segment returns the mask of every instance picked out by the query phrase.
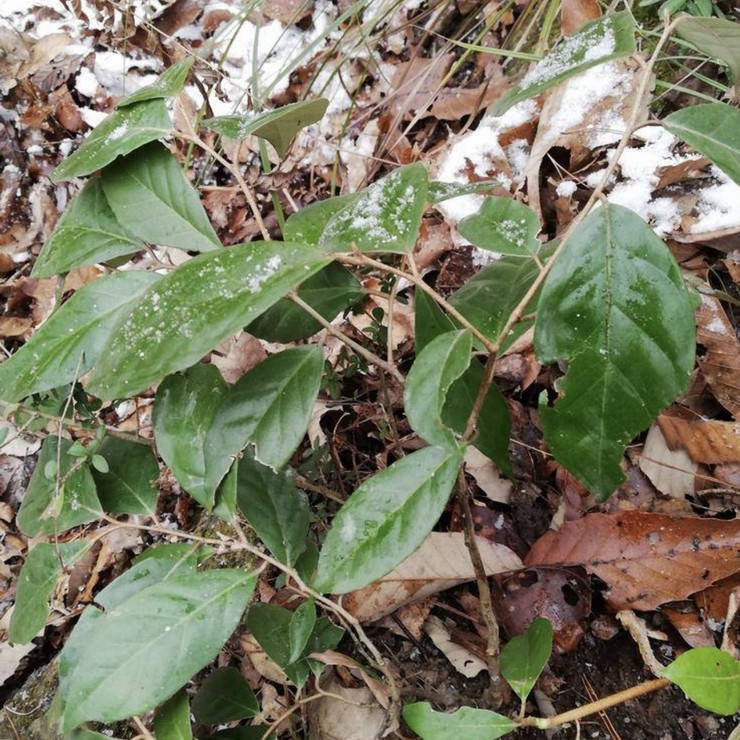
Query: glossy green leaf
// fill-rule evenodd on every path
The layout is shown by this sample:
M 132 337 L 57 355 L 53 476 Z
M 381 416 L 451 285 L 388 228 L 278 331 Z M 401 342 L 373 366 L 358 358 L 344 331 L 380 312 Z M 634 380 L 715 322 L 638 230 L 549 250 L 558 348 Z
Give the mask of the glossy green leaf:
M 708 103 L 685 108 L 670 115 L 663 120 L 664 127 L 673 134 L 682 139 L 713 162 L 731 179 L 740 185 L 740 112 L 734 107 L 724 103 Z
M 154 99 L 117 109 L 96 127 L 77 150 L 52 171 L 49 178 L 55 183 L 91 174 L 109 164 L 114 160 L 164 136 L 171 128 L 171 124 L 164 100 Z
M 729 66 L 736 93 L 740 82 L 740 27 L 737 22 L 713 17 L 698 17 L 685 14 L 680 16 L 675 30 L 677 34 L 688 41 L 705 54 L 711 57 L 723 60 Z
M 423 165 L 417 163 L 399 168 L 362 191 L 353 205 L 338 212 L 329 220 L 322 234 L 320 245 L 333 252 L 350 252 L 356 250 L 363 252 L 389 252 L 408 253 L 414 248 L 426 201 L 428 182 L 427 172 Z
M 539 273 L 538 269 L 534 261 L 513 257 L 504 257 L 484 267 L 451 296 L 449 301 L 456 308 L 480 331 L 493 341 L 497 339 L 506 322 L 514 309 L 524 297 Z M 504 344 L 504 349 L 528 327 L 520 322 Z
M 102 398 L 128 397 L 145 389 L 163 376 L 190 366 L 229 335 L 249 323 L 292 289 L 331 261 L 316 249 L 291 243 L 255 242 L 196 256 L 162 278 L 144 296 L 124 320 L 120 322 L 88 381 L 88 391 Z
M 404 405 L 409 423 L 416 433 L 430 444 L 444 446 L 449 444 L 454 445 L 454 434 L 443 422 L 442 413 L 449 387 L 463 374 L 470 364 L 472 347 L 472 336 L 469 331 L 455 331 L 445 333 L 432 340 L 417 356 L 408 374 L 404 395 Z
M 513 638 L 505 645 L 500 654 L 500 665 L 501 673 L 522 702 L 525 702 L 551 655 L 553 639 L 553 629 L 551 624 L 547 619 L 539 618 L 534 620 L 523 634 Z
M 539 220 L 534 212 L 526 206 L 511 198 L 490 196 L 485 199 L 478 212 L 462 219 L 458 225 L 458 230 L 463 237 L 475 246 L 489 251 L 511 256 L 530 257 L 538 252 L 541 245 L 536 236 L 540 230 Z
M 17 515 L 17 523 L 23 533 L 32 537 L 42 534 L 54 534 L 97 519 L 102 512 L 92 475 L 86 463 L 66 454 L 72 443 L 53 434 L 44 439 L 37 463 Z M 49 478 L 45 473 L 49 463 L 57 464 L 57 457 L 59 464 L 57 473 Z
M 194 674 L 213 660 L 238 623 L 256 583 L 256 577 L 237 570 L 224 569 L 177 575 L 142 589 L 104 612 L 92 607 L 86 609 L 62 651 L 59 664 L 59 684 L 64 701 L 63 732 L 89 720 L 114 721 L 149 711 L 171 696 Z
M 420 290 L 415 293 L 414 299 L 415 317 L 414 324 L 415 338 L 415 350 L 417 355 L 421 353 L 431 341 L 444 333 L 456 330 L 457 326 L 442 310 L 434 300 L 426 293 Z
M 361 285 L 353 274 L 337 263 L 332 263 L 325 268 L 305 281 L 297 292 L 298 296 L 307 303 L 325 319 L 330 322 L 341 312 L 359 301 L 366 294 Z M 281 299 L 247 327 L 247 331 L 254 336 L 273 342 L 286 343 L 309 337 L 322 329 L 322 325 L 301 308 L 288 299 Z
M 289 662 L 294 662 L 298 660 L 303 653 L 316 624 L 316 611 L 313 599 L 309 599 L 304 602 L 294 611 L 290 620 L 288 633 L 290 650 L 289 657 Z
M 154 729 L 156 740 L 193 740 L 190 719 L 190 707 L 187 693 L 182 689 L 159 708 L 155 714 L 154 723 Z
M 148 289 L 160 279 L 158 275 L 141 271 L 129 271 L 100 278 L 79 288 L 74 295 L 47 319 L 26 344 L 0 366 L 0 395 L 4 400 L 14 402 L 30 395 L 68 384 L 88 371 L 97 361 L 114 326 L 131 308 Z
M 61 574 L 62 565 L 68 567 L 78 560 L 93 543 L 81 540 L 58 544 L 38 543 L 28 554 L 18 577 L 14 608 L 10 618 L 9 637 L 10 643 L 21 644 L 30 642 L 44 626 L 50 611 L 50 600 L 57 582 Z
M 289 241 L 300 242 L 312 245 L 318 245 L 327 223 L 334 215 L 354 204 L 360 196 L 359 192 L 331 197 L 325 200 L 315 202 L 290 215 L 286 221 L 283 232 L 284 240 Z
M 423 740 L 448 740 L 453 737 L 457 740 L 495 740 L 515 730 L 518 726 L 514 721 L 496 712 L 468 707 L 463 707 L 452 713 L 434 711 L 428 702 L 417 702 L 405 706 L 403 710 L 403 718 L 412 730 Z
M 259 705 L 253 691 L 237 668 L 228 666 L 215 669 L 204 679 L 198 692 L 192 701 L 192 712 L 197 721 L 207 724 L 217 724 L 229 722 L 255 716 L 259 711 Z
M 311 101 L 301 101 L 283 106 L 275 110 L 262 113 L 242 116 L 225 116 L 203 120 L 202 125 L 231 140 L 240 140 L 251 134 L 265 139 L 272 144 L 280 158 L 284 158 L 293 139 L 300 130 L 322 118 L 329 103 L 327 99 L 319 98 Z
M 279 561 L 292 567 L 305 549 L 310 523 L 310 512 L 305 496 L 295 487 L 287 470 L 276 473 L 270 468 L 255 461 L 248 450 L 238 462 L 237 479 L 237 500 L 239 508 L 259 537 Z
M 143 242 L 118 222 L 105 197 L 98 177 L 89 181 L 63 212 L 52 233 L 45 243 L 32 271 L 32 276 L 42 278 L 50 277 L 87 265 L 103 262 L 119 256 L 137 252 L 143 248 Z
M 249 444 L 254 445 L 254 456 L 260 462 L 277 470 L 285 465 L 305 435 L 312 409 L 320 387 L 324 358 L 320 347 L 313 345 L 285 350 L 269 357 L 243 376 L 232 388 L 216 414 L 205 444 L 205 466 L 208 483 L 214 490 L 232 464 L 234 457 Z
M 544 434 L 553 456 L 584 483 L 601 501 L 608 497 L 625 478 L 619 465 L 626 446 L 636 434 L 647 428 L 655 416 L 687 388 L 694 363 L 695 347 L 694 320 L 690 300 L 678 267 L 667 247 L 638 215 L 621 206 L 603 205 L 578 225 L 547 278 L 538 307 L 535 346 L 539 359 L 546 363 L 569 359 L 567 375 L 558 385 L 560 396 L 553 408 L 542 408 L 540 413 Z
M 631 12 L 627 10 L 606 15 L 589 22 L 573 35 L 565 38 L 548 54 L 531 69 L 518 85 L 496 101 L 491 110 L 494 116 L 499 116 L 518 102 L 534 96 L 576 75 L 604 62 L 629 56 L 635 53 L 635 26 Z
M 430 203 L 435 204 L 454 198 L 466 195 L 484 193 L 503 184 L 498 180 L 489 180 L 470 183 L 462 183 L 435 181 L 429 181 L 428 199 Z
M 213 508 L 215 487 L 206 483 L 206 458 L 205 449 L 206 439 L 221 405 L 228 396 L 229 389 L 216 366 L 197 363 L 183 373 L 168 376 L 157 388 L 153 413 L 153 429 L 158 451 L 165 463 L 169 466 L 182 487 L 209 511 Z
M 165 70 L 155 82 L 141 88 L 121 101 L 116 105 L 119 109 L 149 100 L 171 98 L 177 96 L 183 89 L 187 76 L 195 61 L 195 57 L 186 57 Z
M 221 243 L 211 224 L 201 203 L 199 195 L 189 182 L 171 153 L 160 143 L 150 143 L 104 169 L 101 184 L 106 198 L 117 220 L 142 240 L 154 244 L 201 252 L 211 251 L 221 248 Z
M 110 514 L 152 515 L 156 509 L 158 491 L 155 484 L 159 474 L 159 467 L 152 449 L 147 445 L 138 444 L 115 438 L 107 438 L 100 447 L 99 452 L 108 463 L 108 470 L 105 474 L 94 470 L 92 472 L 97 488 L 99 499 L 104 510 Z
M 442 513 L 454 485 L 464 449 L 452 446 L 434 446 L 419 450 L 397 461 L 384 470 L 365 480 L 344 504 L 334 519 L 321 549 L 314 587 L 321 592 L 344 593 L 358 589 L 385 575 L 419 547 Z
M 687 651 L 663 670 L 663 675 L 682 689 L 691 700 L 704 709 L 722 715 L 731 715 L 740 711 L 740 662 L 728 653 L 713 647 L 698 647 Z

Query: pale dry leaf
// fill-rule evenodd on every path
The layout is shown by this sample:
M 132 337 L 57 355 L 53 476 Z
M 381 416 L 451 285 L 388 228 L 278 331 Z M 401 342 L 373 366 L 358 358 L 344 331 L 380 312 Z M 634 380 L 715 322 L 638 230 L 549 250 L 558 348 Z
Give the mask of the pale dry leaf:
M 268 356 L 261 341 L 246 332 L 241 332 L 226 339 L 215 348 L 211 354 L 211 363 L 218 368 L 222 376 L 227 383 L 232 384 L 239 380 L 245 373 L 254 367 Z
M 7 638 L 11 615 L 14 607 L 12 605 L 3 615 L 0 621 L 0 687 L 8 679 L 14 675 L 22 659 L 37 647 L 33 642 L 22 645 L 12 645 L 8 642 Z
M 464 459 L 466 472 L 474 478 L 478 486 L 492 502 L 508 503 L 512 494 L 513 486 L 510 480 L 500 475 L 500 470 L 490 459 L 473 446 L 469 446 L 465 453 Z
M 488 667 L 486 663 L 463 646 L 453 641 L 449 631 L 441 620 L 431 615 L 425 625 L 425 631 L 435 645 L 445 656 L 457 671 L 468 678 L 473 678 Z
M 740 661 L 740 587 L 736 587 L 730 594 L 728 604 L 728 609 L 725 620 L 725 626 L 721 648 Z
M 388 688 L 381 682 L 369 675 L 365 669 L 356 661 L 348 656 L 333 650 L 327 650 L 320 653 L 310 653 L 311 658 L 330 666 L 342 666 L 349 669 L 352 674 L 360 677 L 373 694 L 376 700 L 383 708 L 387 709 L 390 705 L 390 694 Z
M 587 23 L 601 16 L 601 10 L 597 0 L 561 0 L 560 6 L 561 18 L 561 29 L 564 35 L 568 36 L 574 33 Z
M 7 429 L 6 436 L 0 447 L 0 453 L 2 454 L 15 456 L 20 458 L 24 458 L 38 451 L 41 445 L 41 439 L 21 436 L 16 426 L 9 420 L 0 419 L 0 431 Z
M 287 682 L 287 677 L 280 667 L 269 657 L 251 633 L 245 633 L 240 638 L 240 645 L 246 657 L 248 657 L 256 671 L 263 677 L 268 680 L 279 684 L 283 684 Z
M 672 498 L 682 499 L 695 492 L 695 475 L 698 468 L 697 463 L 692 460 L 684 449 L 679 447 L 673 449 L 668 445 L 658 424 L 653 424 L 648 432 L 639 461 L 639 467 L 647 476 L 658 491 Z
M 580 565 L 603 580 L 609 588 L 605 595 L 609 604 L 616 609 L 633 609 L 649 611 L 666 602 L 684 599 L 707 586 L 740 570 L 740 520 L 729 521 L 694 517 L 678 517 L 639 511 L 625 511 L 614 514 L 590 514 L 580 519 L 566 522 L 558 532 L 549 531 L 536 541 L 525 560 L 528 565 Z
M 417 550 L 390 573 L 369 586 L 349 594 L 345 598 L 343 606 L 362 622 L 378 620 L 405 604 L 416 601 L 475 578 L 475 572 L 461 532 L 444 533 L 432 532 Z M 521 559 L 509 548 L 477 536 L 477 542 L 487 575 L 516 570 L 522 567 Z
M 657 677 L 662 677 L 663 665 L 658 661 L 653 652 L 650 644 L 648 631 L 646 623 L 636 615 L 634 611 L 630 609 L 625 609 L 617 612 L 616 617 L 621 624 L 629 633 L 638 647 L 641 656 L 647 668 Z
M 395 65 L 395 70 L 391 82 L 392 91 L 388 96 L 388 108 L 394 114 L 409 119 L 416 115 L 421 118 L 431 114 L 427 111 L 441 91 L 445 76 L 455 58 L 453 54 L 443 54 L 432 57 L 415 56 L 408 61 Z
M 683 448 L 694 462 L 708 464 L 740 463 L 740 423 L 704 419 L 700 417 L 684 418 L 664 413 L 659 416 L 657 422 L 669 447 L 673 449 L 678 447 Z

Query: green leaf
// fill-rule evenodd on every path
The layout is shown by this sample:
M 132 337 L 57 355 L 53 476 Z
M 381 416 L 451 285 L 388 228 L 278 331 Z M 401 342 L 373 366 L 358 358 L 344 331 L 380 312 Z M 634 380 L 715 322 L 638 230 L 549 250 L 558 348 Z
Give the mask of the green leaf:
M 689 15 L 682 15 L 677 20 L 676 33 L 694 45 L 698 50 L 711 57 L 723 60 L 729 66 L 736 94 L 740 80 L 740 27 L 737 22 L 711 17 L 700 18 Z
M 432 709 L 428 702 L 418 702 L 404 706 L 403 718 L 412 730 L 424 740 L 448 740 L 453 737 L 457 740 L 495 740 L 517 729 L 517 724 L 509 718 L 495 712 L 467 707 L 463 707 L 452 713 L 439 712 Z
M 533 621 L 522 635 L 512 638 L 501 651 L 500 658 L 500 672 L 523 703 L 524 703 L 549 659 L 552 651 L 553 633 L 552 625 L 547 619 L 539 618 Z
M 320 244 L 332 252 L 350 252 L 356 249 L 362 252 L 386 252 L 409 253 L 414 247 L 426 202 L 428 183 L 427 172 L 423 165 L 416 163 L 399 168 L 362 191 L 353 205 L 338 212 L 329 220 L 322 234 Z
M 494 116 L 499 116 L 518 102 L 534 96 L 576 75 L 604 62 L 629 56 L 635 53 L 635 26 L 631 11 L 623 11 L 598 18 L 584 25 L 579 31 L 564 39 L 522 79 L 519 85 L 497 100 L 491 109 Z
M 113 328 L 145 291 L 160 279 L 158 275 L 141 271 L 129 271 L 100 278 L 83 286 L 45 322 L 25 345 L 0 365 L 0 395 L 4 400 L 14 402 L 30 395 L 70 383 L 84 374 L 96 363 Z
M 314 588 L 322 592 L 343 593 L 358 589 L 385 575 L 419 547 L 442 513 L 452 490 L 463 455 L 463 448 L 434 446 L 422 449 L 399 460 L 386 469 L 365 480 L 344 504 L 334 519 L 320 553 Z
M 159 98 L 132 105 L 116 110 L 97 126 L 77 150 L 52 171 L 49 178 L 55 183 L 90 174 L 104 167 L 120 156 L 128 154 L 136 149 L 165 135 L 171 128 L 171 123 L 164 101 Z
M 443 333 L 452 331 L 458 328 L 454 322 L 444 313 L 433 298 L 423 291 L 419 290 L 414 295 L 415 307 L 415 319 L 414 323 L 415 339 L 415 350 L 417 355 L 421 353 L 431 341 Z
M 208 483 L 214 490 L 229 469 L 235 456 L 249 444 L 255 445 L 254 457 L 260 462 L 277 470 L 285 464 L 303 439 L 320 386 L 324 357 L 320 347 L 312 345 L 285 350 L 269 357 L 244 375 L 232 388 L 216 414 L 205 444 L 205 466 Z
M 700 153 L 710 159 L 731 179 L 740 185 L 740 111 L 729 105 L 722 103 L 709 103 L 689 107 L 675 112 L 664 119 L 663 124 L 666 129 L 689 144 Z
M 54 534 L 97 519 L 102 512 L 92 476 L 86 462 L 79 467 L 79 461 L 66 454 L 71 442 L 51 434 L 44 440 L 37 463 L 17 515 L 17 523 L 23 533 L 32 537 L 42 534 Z M 56 461 L 59 456 L 58 483 L 57 487 L 57 476 L 51 479 L 43 475 L 48 462 Z
M 202 252 L 212 251 L 221 248 L 221 242 L 209 221 L 197 192 L 188 181 L 171 153 L 160 143 L 152 143 L 105 168 L 101 182 L 107 201 L 119 222 L 144 241 L 155 244 Z
M 163 376 L 190 366 L 233 332 L 245 326 L 301 282 L 325 266 L 331 260 L 317 250 L 293 243 L 255 242 L 196 256 L 162 278 L 144 296 L 124 320 L 119 323 L 100 360 L 88 379 L 88 391 L 102 398 L 129 397 L 145 389 Z
M 449 300 L 475 327 L 493 341 L 497 340 L 499 335 L 514 309 L 524 297 L 539 273 L 538 269 L 534 261 L 513 257 L 504 257 L 484 267 L 464 284 Z M 520 322 L 504 344 L 503 349 L 527 329 L 527 325 Z
M 289 658 L 289 662 L 295 662 L 301 657 L 307 645 L 316 624 L 316 609 L 312 598 L 300 605 L 294 612 L 290 620 L 288 632 L 290 649 Z
M 267 731 L 265 725 L 253 725 L 255 726 L 240 727 L 223 730 L 209 736 L 206 740 L 273 740 L 275 736 L 274 732 L 270 732 L 266 737 L 265 734 Z
M 155 483 L 159 475 L 159 468 L 156 457 L 149 446 L 114 438 L 107 438 L 100 447 L 99 453 L 107 462 L 109 470 L 105 473 L 92 471 L 101 504 L 105 511 L 116 514 L 145 515 L 153 515 L 156 509 L 158 493 Z
M 215 658 L 225 641 L 236 627 L 256 583 L 256 577 L 237 570 L 225 569 L 177 575 L 142 589 L 104 612 L 92 607 L 86 609 L 62 651 L 59 664 L 59 683 L 65 705 L 61 731 L 67 731 L 88 720 L 109 722 L 148 712 L 175 693 L 189 678 Z
M 22 644 L 30 642 L 44 626 L 50 611 L 50 600 L 57 582 L 61 574 L 62 565 L 68 567 L 81 558 L 91 545 L 91 542 L 80 540 L 60 544 L 38 543 L 28 554 L 18 577 L 15 598 L 15 604 L 10 620 L 9 639 L 12 644 Z
M 119 109 L 149 100 L 171 98 L 176 96 L 182 91 L 189 72 L 195 61 L 195 57 L 186 57 L 165 70 L 155 82 L 141 88 L 118 103 L 117 108 Z
M 327 223 L 334 215 L 354 204 L 360 196 L 359 192 L 345 195 L 335 196 L 322 201 L 315 202 L 290 215 L 286 221 L 283 232 L 284 240 L 289 241 L 300 242 L 312 245 L 318 245 Z
M 305 281 L 297 291 L 297 295 L 328 321 L 332 321 L 340 312 L 350 307 L 364 296 L 365 292 L 356 277 L 345 268 L 337 263 L 331 263 L 325 268 Z M 309 337 L 322 329 L 322 325 L 297 305 L 287 299 L 281 299 L 247 327 L 247 331 L 254 336 L 273 342 L 286 343 Z
M 194 498 L 209 511 L 213 509 L 215 486 L 206 484 L 206 440 L 220 407 L 228 395 L 229 389 L 216 366 L 197 363 L 183 373 L 168 376 L 157 389 L 153 413 L 153 429 L 158 451 L 165 463 L 170 467 L 181 486 Z
M 478 212 L 462 219 L 458 225 L 458 230 L 463 237 L 477 247 L 493 252 L 511 256 L 528 257 L 537 254 L 541 245 L 536 236 L 540 230 L 539 220 L 534 212 L 526 206 L 510 198 L 489 196 L 485 199 Z
M 251 134 L 265 139 L 272 144 L 281 159 L 285 157 L 289 147 L 296 134 L 305 127 L 320 120 L 326 111 L 329 101 L 323 97 L 308 101 L 301 101 L 283 106 L 275 110 L 254 115 L 238 116 L 225 116 L 203 120 L 202 125 L 231 140 L 240 140 Z
M 472 337 L 469 331 L 455 331 L 445 333 L 432 340 L 417 356 L 408 375 L 404 395 L 404 404 L 409 423 L 416 433 L 431 445 L 454 445 L 454 433 L 443 423 L 442 412 L 449 388 L 467 369 L 471 361 Z
M 79 267 L 106 261 L 119 256 L 137 252 L 143 248 L 143 242 L 122 226 L 117 220 L 104 195 L 99 177 L 89 181 L 63 212 L 52 233 L 45 243 L 32 271 L 32 276 L 41 278 L 52 277 Z
M 698 647 L 687 651 L 663 670 L 663 675 L 682 689 L 691 700 L 704 709 L 722 715 L 731 715 L 740 711 L 740 661 L 735 660 L 730 654 L 713 647 Z
M 537 313 L 535 348 L 542 363 L 565 359 L 570 361 L 567 374 L 558 387 L 561 396 L 552 408 L 541 408 L 540 415 L 545 437 L 555 458 L 602 500 L 610 495 L 624 478 L 619 464 L 625 448 L 635 435 L 648 427 L 654 417 L 688 387 L 695 356 L 694 321 L 690 300 L 679 269 L 669 250 L 640 217 L 622 206 L 602 205 L 576 228 L 545 282 Z
M 213 514 L 228 522 L 232 522 L 237 516 L 237 504 L 238 474 L 239 460 L 235 460 L 231 468 L 219 485 L 215 494 L 215 503 L 213 509 Z
M 475 194 L 488 191 L 502 184 L 500 180 L 489 180 L 470 183 L 462 183 L 435 181 L 429 181 L 428 199 L 430 203 L 435 204 L 464 195 Z
M 181 690 L 159 708 L 154 719 L 154 730 L 157 740 L 192 740 L 193 738 L 190 722 L 190 707 L 187 694 L 184 690 Z
M 237 463 L 237 504 L 250 525 L 272 553 L 280 562 L 292 567 L 305 549 L 310 523 L 310 512 L 305 497 L 295 486 L 288 471 L 275 472 L 270 468 L 255 461 L 247 449 L 244 455 Z
M 217 724 L 229 722 L 255 716 L 259 711 L 259 705 L 252 690 L 237 668 L 231 667 L 222 667 L 214 670 L 206 677 L 192 703 L 192 712 L 197 721 L 207 724 Z

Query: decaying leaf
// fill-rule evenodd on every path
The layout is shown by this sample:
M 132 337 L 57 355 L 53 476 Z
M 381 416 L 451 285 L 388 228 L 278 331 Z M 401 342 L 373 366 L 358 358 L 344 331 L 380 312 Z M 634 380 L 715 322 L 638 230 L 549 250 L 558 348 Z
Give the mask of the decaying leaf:
M 443 653 L 458 672 L 469 678 L 476 676 L 487 667 L 485 661 L 463 646 L 454 641 L 449 631 L 440 619 L 430 616 L 425 625 L 425 631 L 438 649 Z
M 683 599 L 715 582 L 740 570 L 740 522 L 694 517 L 677 517 L 638 511 L 624 511 L 613 515 L 591 514 L 577 520 L 566 522 L 559 531 L 549 531 L 535 542 L 525 561 L 529 565 L 563 564 L 580 565 L 607 583 L 609 589 L 604 596 L 613 608 L 651 610 L 666 602 Z
M 658 418 L 657 423 L 668 445 L 672 449 L 679 447 L 684 449 L 694 463 L 719 464 L 740 462 L 740 423 L 706 419 L 699 417 L 687 418 L 669 414 L 663 414 Z
M 682 499 L 688 494 L 693 494 L 695 490 L 695 474 L 698 466 L 682 448 L 668 445 L 660 427 L 656 424 L 649 429 L 639 462 L 639 467 L 647 476 L 658 491 L 672 498 Z

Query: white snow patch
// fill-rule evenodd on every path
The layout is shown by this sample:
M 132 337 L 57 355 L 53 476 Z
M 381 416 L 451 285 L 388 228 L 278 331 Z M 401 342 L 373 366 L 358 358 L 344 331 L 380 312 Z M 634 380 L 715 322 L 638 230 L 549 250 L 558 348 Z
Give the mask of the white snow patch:
M 556 191 L 557 195 L 563 197 L 571 197 L 575 193 L 577 189 L 577 183 L 571 180 L 564 180 L 557 184 Z
M 698 217 L 691 229 L 691 233 L 701 233 L 740 226 L 740 210 L 737 206 L 740 202 L 740 186 L 733 181 L 721 170 L 714 165 L 710 170 L 717 180 L 717 184 L 703 189 L 699 200 L 696 206 Z
M 75 89 L 81 94 L 89 98 L 95 98 L 99 85 L 98 80 L 94 73 L 88 68 L 83 66 L 80 69 L 75 82 Z

